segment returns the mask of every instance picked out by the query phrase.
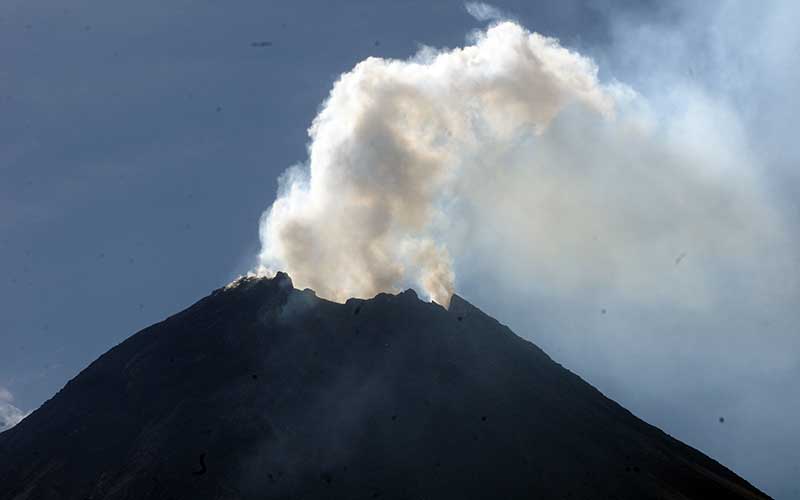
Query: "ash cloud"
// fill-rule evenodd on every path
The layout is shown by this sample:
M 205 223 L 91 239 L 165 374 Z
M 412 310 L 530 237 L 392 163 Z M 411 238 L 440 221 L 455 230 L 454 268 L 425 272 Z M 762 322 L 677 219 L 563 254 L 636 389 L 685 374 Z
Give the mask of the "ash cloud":
M 780 257 L 765 265 L 757 256 L 787 245 L 783 222 L 766 198 L 757 162 L 732 107 L 699 87 L 682 85 L 665 98 L 654 102 L 624 83 L 599 80 L 595 61 L 508 20 L 471 35 L 467 46 L 446 51 L 425 47 L 407 61 L 370 57 L 339 78 L 310 128 L 309 161 L 288 170 L 281 179 L 280 195 L 261 219 L 260 271 L 287 270 L 299 287 L 310 287 L 323 297 L 339 301 L 417 285 L 433 300 L 447 306 L 457 277 L 488 268 L 508 282 L 532 282 L 547 292 L 566 296 L 599 287 L 622 299 L 652 304 L 666 301 L 703 309 L 717 301 L 717 277 L 758 264 L 762 277 L 747 284 L 755 287 L 796 286 L 781 277 Z M 678 255 L 689 256 L 680 260 L 681 273 L 674 272 Z M 470 12 L 490 12 L 470 3 Z

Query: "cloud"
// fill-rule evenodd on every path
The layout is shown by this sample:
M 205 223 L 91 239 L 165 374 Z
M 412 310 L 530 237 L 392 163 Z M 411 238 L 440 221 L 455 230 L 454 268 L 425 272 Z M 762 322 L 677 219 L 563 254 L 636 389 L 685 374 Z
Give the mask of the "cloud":
M 482 2 L 468 2 L 464 5 L 466 10 L 472 17 L 481 22 L 492 21 L 497 21 L 509 19 L 509 16 L 495 6 Z
M 16 425 L 28 415 L 12 404 L 13 396 L 9 390 L 1 386 L 0 387 L 0 432 L 10 429 Z
M 448 199 L 461 176 L 473 166 L 468 158 L 493 142 L 515 141 L 521 133 L 539 134 L 567 103 L 579 102 L 599 113 L 610 114 L 613 103 L 607 92 L 596 83 L 596 70 L 590 61 L 559 46 L 554 40 L 529 33 L 513 23 L 505 23 L 489 29 L 472 47 L 439 53 L 427 48 L 410 61 L 369 58 L 341 77 L 309 130 L 311 138 L 308 167 L 289 170 L 282 180 L 282 193 L 261 220 L 262 267 L 286 269 L 298 285 L 312 287 L 322 296 L 338 300 L 396 289 L 405 282 L 417 282 L 436 301 L 447 305 L 454 286 L 451 256 L 440 236 Z
M 339 301 L 417 285 L 434 301 L 447 305 L 458 275 L 492 272 L 508 282 L 531 282 L 548 293 L 569 296 L 599 287 L 616 296 L 645 303 L 676 302 L 691 307 L 707 307 L 719 297 L 715 282 L 735 271 L 749 287 L 774 289 L 783 274 L 785 235 L 783 222 L 770 204 L 758 174 L 759 164 L 731 107 L 695 86 L 674 87 L 672 95 L 654 103 L 619 81 L 600 82 L 594 61 L 512 22 L 502 22 L 477 35 L 472 45 L 442 52 L 428 47 L 407 61 L 371 57 L 340 77 L 310 128 L 309 163 L 292 168 L 282 177 L 280 195 L 262 218 L 260 268 L 287 271 L 298 286 L 312 288 L 323 297 Z M 770 254 L 769 264 L 759 257 Z

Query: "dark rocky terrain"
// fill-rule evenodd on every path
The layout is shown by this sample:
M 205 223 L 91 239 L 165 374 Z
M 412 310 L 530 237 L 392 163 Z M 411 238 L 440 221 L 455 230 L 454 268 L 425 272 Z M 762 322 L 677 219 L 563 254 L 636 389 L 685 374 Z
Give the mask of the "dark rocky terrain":
M 419 300 L 413 291 L 338 304 L 319 299 L 311 291 L 296 291 L 285 274 L 272 279 L 245 279 L 217 291 L 186 310 L 140 332 L 100 357 L 34 413 L 0 437 L 0 499 L 280 499 L 287 498 L 407 499 L 524 498 L 547 499 L 754 499 L 767 497 L 725 467 L 639 419 L 551 359 L 543 352 L 456 295 L 449 310 Z

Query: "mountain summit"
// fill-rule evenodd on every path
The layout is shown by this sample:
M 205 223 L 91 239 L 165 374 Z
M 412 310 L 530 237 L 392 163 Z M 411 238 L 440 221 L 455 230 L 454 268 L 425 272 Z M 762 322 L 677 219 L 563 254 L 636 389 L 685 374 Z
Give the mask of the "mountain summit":
M 448 309 L 419 300 L 413 291 L 338 304 L 320 299 L 311 290 L 295 290 L 288 276 L 280 272 L 275 278 L 244 278 L 212 293 L 189 308 L 130 337 L 91 364 L 46 403 L 17 426 L 0 434 L 0 500 L 133 499 L 468 499 L 759 499 L 768 497 L 722 465 L 642 421 L 554 361 L 541 350 L 456 295 Z

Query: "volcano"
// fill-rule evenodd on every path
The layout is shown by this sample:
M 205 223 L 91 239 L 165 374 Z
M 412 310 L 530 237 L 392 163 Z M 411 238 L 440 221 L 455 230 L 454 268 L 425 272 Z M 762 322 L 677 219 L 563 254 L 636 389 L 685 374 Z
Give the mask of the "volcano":
M 639 419 L 550 358 L 544 352 L 456 295 L 448 309 L 420 300 L 413 291 L 335 303 L 318 298 L 312 290 L 295 290 L 289 277 L 280 272 L 273 278 L 241 278 L 175 315 L 137 333 L 96 360 L 30 416 L 0 436 L 0 499 L 409 499 L 527 498 L 546 499 L 759 499 L 768 497 L 714 460 Z

